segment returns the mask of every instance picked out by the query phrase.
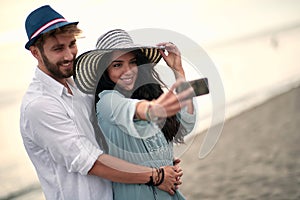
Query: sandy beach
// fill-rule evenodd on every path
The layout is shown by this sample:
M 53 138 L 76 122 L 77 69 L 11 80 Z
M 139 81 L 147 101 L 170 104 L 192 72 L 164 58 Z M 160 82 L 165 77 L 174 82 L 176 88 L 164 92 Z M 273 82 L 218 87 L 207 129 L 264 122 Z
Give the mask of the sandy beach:
M 293 200 L 300 199 L 300 161 L 299 157 L 300 153 L 300 88 L 297 88 L 274 98 L 263 104 L 241 114 L 229 120 L 225 123 L 223 131 L 217 144 L 211 153 L 205 158 L 200 160 L 197 156 L 204 134 L 198 135 L 190 149 L 183 154 L 182 158 L 182 167 L 184 171 L 183 182 L 181 190 L 189 200 L 199 200 L 203 199 L 208 200 L 227 200 L 266 199 L 279 200 L 286 199 Z

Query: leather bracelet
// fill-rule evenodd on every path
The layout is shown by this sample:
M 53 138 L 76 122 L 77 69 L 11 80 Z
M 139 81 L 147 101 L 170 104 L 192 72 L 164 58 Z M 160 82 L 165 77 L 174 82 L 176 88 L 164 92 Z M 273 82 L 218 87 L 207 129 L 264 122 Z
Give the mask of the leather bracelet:
M 146 183 L 144 184 L 150 186 L 154 186 L 153 175 L 153 167 L 152 170 L 152 175 L 150 176 L 150 180 Z
M 160 170 L 161 176 L 160 181 L 156 184 L 153 186 L 158 186 L 162 184 L 164 180 L 164 169 L 162 168 L 158 169 Z

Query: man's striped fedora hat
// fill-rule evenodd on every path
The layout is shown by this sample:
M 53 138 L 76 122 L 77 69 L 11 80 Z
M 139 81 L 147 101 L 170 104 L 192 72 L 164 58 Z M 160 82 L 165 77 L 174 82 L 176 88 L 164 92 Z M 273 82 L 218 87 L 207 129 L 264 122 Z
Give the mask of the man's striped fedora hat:
M 74 75 L 73 77 L 79 89 L 83 92 L 89 94 L 94 94 L 99 80 L 101 76 L 105 69 L 99 69 L 99 68 L 108 66 L 99 66 L 100 61 L 103 57 L 104 54 L 109 53 L 115 50 L 124 50 L 129 51 L 137 49 L 140 49 L 143 54 L 149 59 L 151 63 L 157 64 L 162 57 L 159 51 L 160 47 L 149 46 L 145 46 L 134 44 L 132 39 L 129 34 L 125 31 L 120 29 L 114 29 L 102 35 L 98 40 L 96 45 L 96 49 L 86 52 L 77 57 L 74 63 Z

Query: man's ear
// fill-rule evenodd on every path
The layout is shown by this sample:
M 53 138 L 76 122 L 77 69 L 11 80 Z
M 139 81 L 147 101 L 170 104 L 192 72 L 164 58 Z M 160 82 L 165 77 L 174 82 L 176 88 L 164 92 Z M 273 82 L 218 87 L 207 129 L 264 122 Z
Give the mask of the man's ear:
M 29 51 L 30 49 L 31 54 L 38 60 L 40 60 L 40 59 L 41 55 L 40 57 L 40 52 L 38 48 L 35 46 L 30 46 Z

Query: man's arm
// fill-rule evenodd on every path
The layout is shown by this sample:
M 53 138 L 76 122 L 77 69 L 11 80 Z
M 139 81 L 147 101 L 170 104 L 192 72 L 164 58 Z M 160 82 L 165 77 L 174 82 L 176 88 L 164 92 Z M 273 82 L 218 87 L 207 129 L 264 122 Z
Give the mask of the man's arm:
M 114 182 L 126 183 L 139 184 L 144 184 L 148 182 L 153 174 L 153 179 L 156 180 L 157 175 L 156 171 L 151 168 L 143 166 L 136 165 L 106 154 L 102 154 L 98 158 L 89 172 L 90 175 L 94 175 L 110 180 Z M 181 185 L 180 178 L 183 173 L 179 168 L 178 166 L 165 166 L 164 168 L 165 174 L 163 183 L 158 187 L 172 195 L 174 195 L 175 185 Z

